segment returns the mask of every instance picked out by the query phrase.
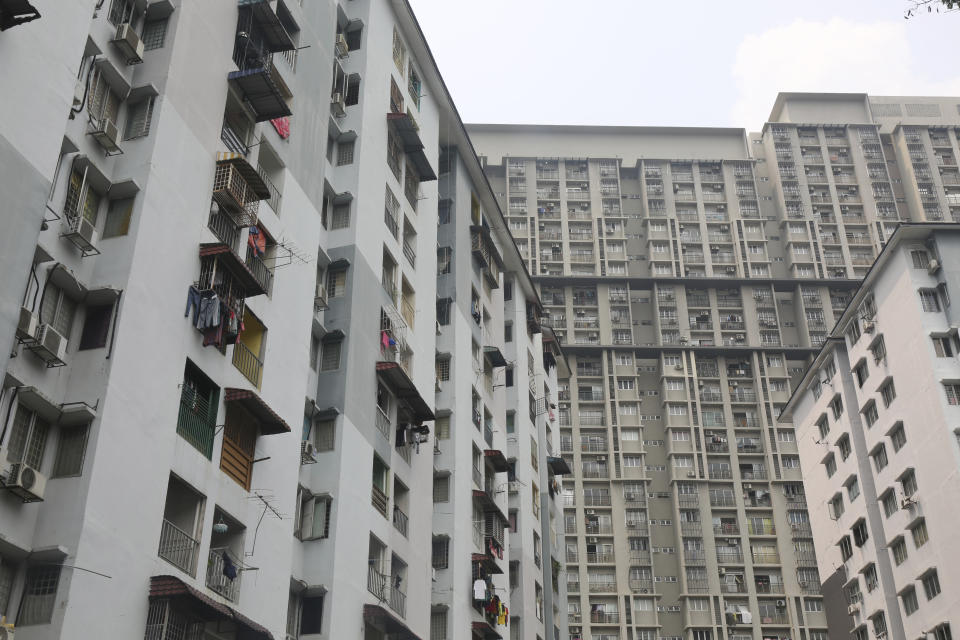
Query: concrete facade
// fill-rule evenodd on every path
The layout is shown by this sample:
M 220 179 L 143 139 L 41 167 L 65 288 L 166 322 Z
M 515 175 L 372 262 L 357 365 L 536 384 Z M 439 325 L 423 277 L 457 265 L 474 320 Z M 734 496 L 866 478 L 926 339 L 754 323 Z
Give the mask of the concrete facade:
M 951 508 L 958 492 L 957 387 L 957 318 L 948 297 L 958 284 L 960 230 L 956 225 L 903 224 L 890 240 L 799 385 L 783 416 L 795 423 L 808 496 L 818 496 L 810 515 L 822 574 L 838 576 L 852 626 L 849 638 L 949 638 L 957 606 L 952 536 L 955 528 Z

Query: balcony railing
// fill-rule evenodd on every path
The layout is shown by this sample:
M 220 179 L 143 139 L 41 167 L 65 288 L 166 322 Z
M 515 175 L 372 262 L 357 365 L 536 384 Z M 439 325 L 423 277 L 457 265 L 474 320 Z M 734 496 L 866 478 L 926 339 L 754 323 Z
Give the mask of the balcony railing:
M 684 522 L 681 522 L 681 533 L 685 536 L 700 536 L 702 533 L 702 524 L 698 521 L 688 521 Z
M 236 602 L 239 596 L 242 572 L 240 569 L 242 565 L 238 558 L 228 548 L 211 548 L 209 553 L 206 580 L 207 587 L 232 602 Z M 225 574 L 225 569 L 229 564 L 237 569 L 236 576 L 232 579 Z
M 164 519 L 162 524 L 158 555 L 180 569 L 192 576 L 195 573 L 199 541 L 195 539 L 168 520 Z
M 235 221 L 218 208 L 216 211 L 212 211 L 208 220 L 208 227 L 220 241 L 229 246 L 233 251 L 237 250 L 239 238 L 239 230 Z
M 619 624 L 619 612 L 609 612 L 593 611 L 590 615 L 590 620 L 592 624 Z
M 777 582 L 756 582 L 755 584 L 756 592 L 766 594 L 780 594 L 784 593 L 784 587 L 783 583 Z
M 652 591 L 653 587 L 653 583 L 651 579 L 635 579 L 629 579 L 629 585 L 630 589 L 636 592 L 647 592 Z
M 375 566 L 371 565 L 368 568 L 368 575 L 367 588 L 377 599 L 381 601 L 385 600 L 385 595 L 387 580 L 386 576 L 379 571 Z
M 393 511 L 393 516 L 392 521 L 395 528 L 406 538 L 408 534 L 408 516 L 399 507 L 395 505 Z
M 717 562 L 721 564 L 738 564 L 743 563 L 743 556 L 742 552 L 738 550 L 739 551 L 717 551 Z
M 588 563 L 615 563 L 615 553 L 597 552 L 588 552 L 586 555 L 586 559 Z
M 372 485 L 371 502 L 374 507 L 385 517 L 387 516 L 387 508 L 388 498 L 384 491 L 375 485 Z
M 609 525 L 592 524 L 588 523 L 585 526 L 585 533 L 588 535 L 609 535 L 613 533 L 613 528 Z
M 631 563 L 638 564 L 651 564 L 651 555 L 649 550 L 631 550 L 629 558 Z
M 740 531 L 739 523 L 722 523 L 720 524 L 714 524 L 713 529 L 715 535 L 727 536 L 734 535 L 739 535 Z
M 616 591 L 616 582 L 590 582 L 588 588 L 589 592 L 594 593 L 608 593 Z
M 268 267 L 261 257 L 257 256 L 253 248 L 247 246 L 246 263 L 263 290 L 269 293 L 272 288 L 272 283 L 274 275 L 272 269 Z
M 237 341 L 234 345 L 233 358 L 232 363 L 255 387 L 259 388 L 261 383 L 263 366 L 262 360 L 249 349 L 243 342 Z
M 411 266 L 415 266 L 416 262 L 416 251 L 414 247 L 409 243 L 405 240 L 403 243 L 403 249 L 402 247 L 403 254 Z
M 214 438 L 216 429 L 215 420 L 215 412 L 212 417 L 208 400 L 197 393 L 194 388 L 186 384 L 182 386 L 180 407 L 177 424 L 177 433 L 208 458 L 211 458 Z

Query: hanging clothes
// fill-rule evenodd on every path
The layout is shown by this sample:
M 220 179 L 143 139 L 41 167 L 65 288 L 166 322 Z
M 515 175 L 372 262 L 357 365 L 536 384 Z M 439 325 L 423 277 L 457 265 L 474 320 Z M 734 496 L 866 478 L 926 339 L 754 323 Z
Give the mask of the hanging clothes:
M 197 325 L 201 301 L 201 292 L 195 287 L 192 284 L 188 289 L 187 303 L 185 308 L 184 317 L 188 317 L 192 306 L 193 309 L 192 325 L 196 327 Z
M 266 235 L 260 228 L 254 225 L 249 227 L 248 240 L 248 245 L 253 251 L 255 256 L 260 257 L 264 256 L 266 245 Z
M 486 600 L 486 582 L 482 579 L 478 579 L 474 581 L 473 588 L 474 600 L 481 601 Z
M 201 293 L 199 310 L 196 324 L 196 328 L 203 330 L 219 325 L 221 321 L 220 314 L 220 300 L 215 292 L 210 291 Z
M 226 551 L 222 551 L 222 561 L 223 565 L 222 570 L 223 575 L 229 580 L 232 581 L 238 576 L 238 571 L 236 566 Z

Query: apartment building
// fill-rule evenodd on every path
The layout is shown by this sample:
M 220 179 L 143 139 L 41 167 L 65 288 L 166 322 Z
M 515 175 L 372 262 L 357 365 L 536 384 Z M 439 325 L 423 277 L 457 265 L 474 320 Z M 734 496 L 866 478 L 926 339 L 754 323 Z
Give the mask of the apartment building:
M 25 212 L 9 227 L 8 275 L 0 294 L 11 351 L 0 399 L 0 611 L 18 638 L 343 638 L 554 637 L 552 607 L 565 597 L 550 559 L 560 517 L 555 496 L 559 436 L 550 419 L 565 361 L 554 338 L 541 338 L 539 301 L 410 8 L 403 0 L 306 3 L 254 0 L 189 3 L 90 0 L 60 14 L 38 1 L 42 18 L 0 34 L 3 93 L 24 92 L 46 73 L 57 79 L 41 109 L 6 101 L 7 123 L 26 122 L 43 134 L 32 141 L 14 124 L 3 127 L 3 188 Z M 452 385 L 438 381 L 442 352 L 453 365 Z M 490 575 L 490 597 L 475 600 L 475 580 Z M 435 568 L 442 539 L 449 545 L 449 569 Z M 513 473 L 528 486 L 523 497 L 508 492 Z M 448 478 L 448 503 L 437 500 L 443 477 Z M 510 589 L 510 562 L 523 587 Z M 505 606 L 488 610 L 493 594 Z
M 572 360 L 569 386 L 561 388 L 562 449 L 576 474 L 564 487 L 567 542 L 568 615 L 571 637 L 612 638 L 821 638 L 842 636 L 849 625 L 845 615 L 823 599 L 794 428 L 777 418 L 802 373 L 848 305 L 857 286 L 901 221 L 941 221 L 957 216 L 951 175 L 956 171 L 957 98 L 874 97 L 863 94 L 780 94 L 761 133 L 717 129 L 469 125 L 507 216 L 509 227 L 538 284 L 546 315 Z
M 950 505 L 956 504 L 958 459 L 957 414 L 958 401 L 957 318 L 949 296 L 957 287 L 960 270 L 960 227 L 914 222 L 897 228 L 786 405 L 783 417 L 795 423 L 821 572 L 841 587 L 851 622 L 850 638 L 951 638 L 951 622 L 956 622 L 954 519 Z

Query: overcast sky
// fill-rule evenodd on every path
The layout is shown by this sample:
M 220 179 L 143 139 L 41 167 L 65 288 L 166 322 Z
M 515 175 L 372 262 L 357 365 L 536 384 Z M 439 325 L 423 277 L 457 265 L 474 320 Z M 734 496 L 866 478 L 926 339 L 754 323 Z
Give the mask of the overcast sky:
M 906 21 L 902 16 L 909 0 L 727 0 L 662 0 L 482 0 L 410 0 L 464 122 L 629 125 L 735 126 L 757 131 L 766 119 L 778 91 L 825 91 L 864 92 L 880 95 L 960 95 L 960 13 L 923 15 Z

